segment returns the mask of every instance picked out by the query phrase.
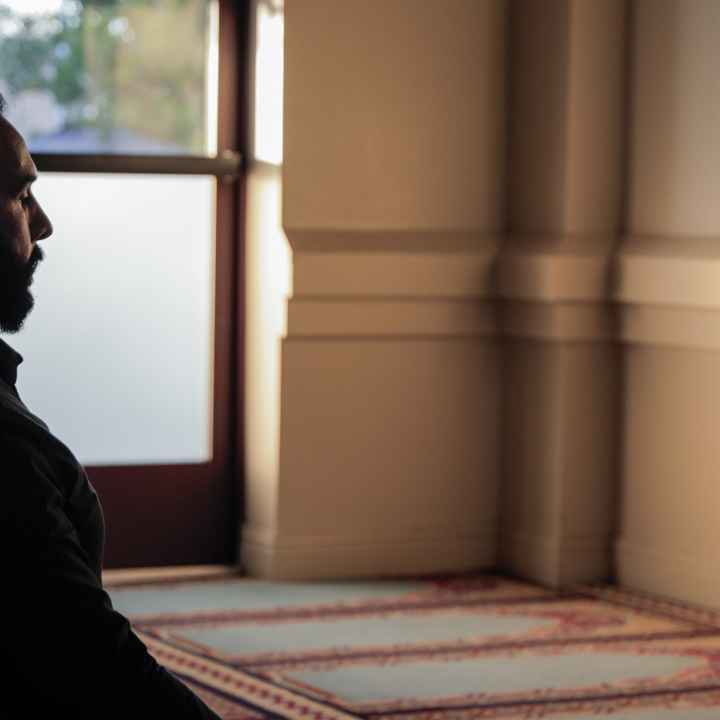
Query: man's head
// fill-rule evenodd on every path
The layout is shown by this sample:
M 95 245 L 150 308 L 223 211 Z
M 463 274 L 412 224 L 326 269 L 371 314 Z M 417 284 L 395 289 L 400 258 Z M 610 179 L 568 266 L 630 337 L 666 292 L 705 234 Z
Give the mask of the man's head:
M 29 289 L 35 269 L 44 255 L 36 243 L 52 235 L 52 224 L 32 194 L 31 187 L 37 176 L 37 170 L 23 139 L 14 127 L 3 115 L 5 102 L 0 94 L 0 331 L 17 332 L 33 307 L 34 299 Z

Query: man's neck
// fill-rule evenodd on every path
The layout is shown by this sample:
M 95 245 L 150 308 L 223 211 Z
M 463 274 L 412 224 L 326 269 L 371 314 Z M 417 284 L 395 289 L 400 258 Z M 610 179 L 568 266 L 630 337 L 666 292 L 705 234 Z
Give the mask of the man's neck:
M 23 360 L 22 356 L 18 353 L 0 337 L 0 380 L 12 387 L 16 384 L 17 378 L 17 367 Z

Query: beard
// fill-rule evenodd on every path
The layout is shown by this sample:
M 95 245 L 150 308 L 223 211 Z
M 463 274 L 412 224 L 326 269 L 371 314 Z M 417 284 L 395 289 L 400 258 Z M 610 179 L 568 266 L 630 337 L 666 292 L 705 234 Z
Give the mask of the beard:
M 30 258 L 24 262 L 9 250 L 0 245 L 0 330 L 5 332 L 14 333 L 19 331 L 23 326 L 25 320 L 34 306 L 34 299 L 29 289 L 33 281 L 33 276 L 38 264 L 45 257 L 39 245 L 34 245 Z

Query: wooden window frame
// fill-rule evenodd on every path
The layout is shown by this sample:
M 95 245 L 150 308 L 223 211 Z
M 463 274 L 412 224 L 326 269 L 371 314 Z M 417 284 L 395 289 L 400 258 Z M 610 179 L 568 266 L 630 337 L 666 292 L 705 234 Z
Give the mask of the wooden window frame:
M 85 154 L 32 154 L 39 172 L 116 173 L 214 175 L 217 181 L 213 368 L 212 461 L 198 464 L 87 466 L 88 476 L 99 494 L 106 519 L 105 568 L 236 563 L 243 494 L 242 452 L 243 308 L 243 252 L 244 180 L 242 146 L 245 140 L 245 51 L 248 7 L 246 0 L 219 0 L 219 48 L 218 149 L 215 157 Z

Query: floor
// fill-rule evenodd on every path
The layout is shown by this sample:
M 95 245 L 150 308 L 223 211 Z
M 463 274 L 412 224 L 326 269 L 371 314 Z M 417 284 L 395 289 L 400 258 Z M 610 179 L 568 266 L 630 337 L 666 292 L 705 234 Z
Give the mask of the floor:
M 115 607 L 130 618 L 135 629 L 159 661 L 194 689 L 226 720 L 276 718 L 437 720 L 483 718 L 549 718 L 583 720 L 600 716 L 614 720 L 707 720 L 720 718 L 720 616 L 710 611 L 687 607 L 611 587 L 583 587 L 559 592 L 500 576 L 446 576 L 364 582 L 282 583 L 240 578 L 228 569 L 198 568 L 182 571 L 110 573 L 104 578 Z

